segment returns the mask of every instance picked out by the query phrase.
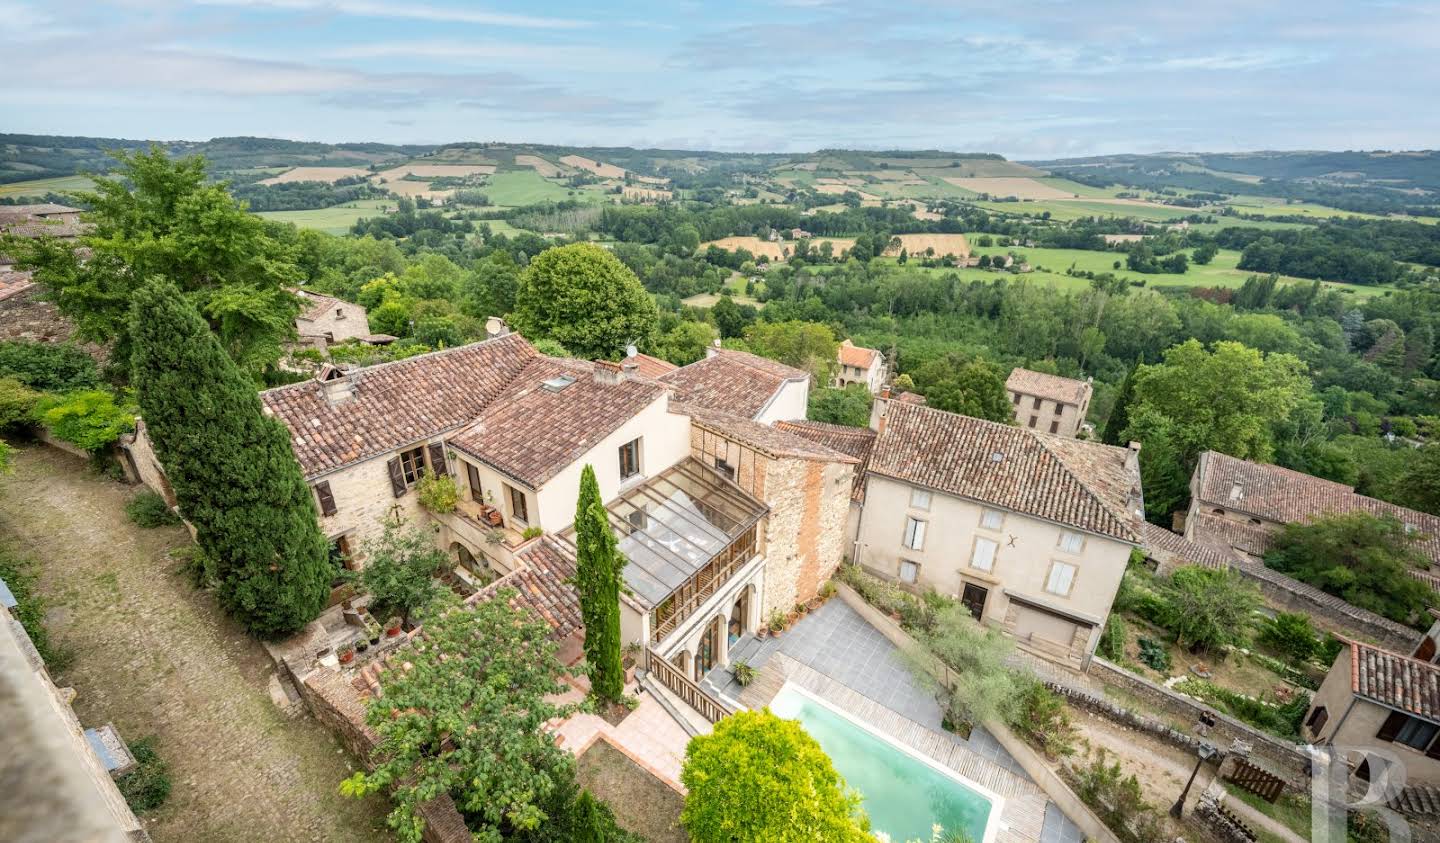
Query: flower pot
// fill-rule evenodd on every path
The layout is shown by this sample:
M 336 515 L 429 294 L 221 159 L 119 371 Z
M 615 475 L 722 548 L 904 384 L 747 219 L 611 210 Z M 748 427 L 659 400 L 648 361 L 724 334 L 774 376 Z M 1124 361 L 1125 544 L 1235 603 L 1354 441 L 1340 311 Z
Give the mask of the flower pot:
M 347 648 L 340 651 L 338 655 L 339 661 L 342 664 L 350 664 L 354 659 L 355 652 L 353 648 Z
M 385 623 L 385 633 L 387 637 L 396 637 L 402 632 L 402 622 L 400 618 L 396 617 L 392 617 Z

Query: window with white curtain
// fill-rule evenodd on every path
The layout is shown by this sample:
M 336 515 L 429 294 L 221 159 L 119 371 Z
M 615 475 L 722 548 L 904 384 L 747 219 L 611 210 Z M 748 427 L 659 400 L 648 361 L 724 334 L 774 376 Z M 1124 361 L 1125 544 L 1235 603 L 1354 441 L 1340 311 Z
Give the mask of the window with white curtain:
M 931 503 L 931 493 L 927 490 L 912 487 L 910 499 L 910 507 L 922 510 L 929 510 Z
M 1060 538 L 1059 546 L 1062 551 L 1069 553 L 1079 553 L 1083 549 L 1084 543 L 1084 536 L 1080 533 L 1069 531 L 1063 531 Z
M 986 538 L 976 538 L 970 563 L 973 568 L 983 571 L 991 571 L 994 566 L 995 557 L 998 546 L 997 542 Z
M 997 530 L 1001 528 L 1004 516 L 1001 511 L 987 508 L 982 510 L 981 526 L 986 529 Z

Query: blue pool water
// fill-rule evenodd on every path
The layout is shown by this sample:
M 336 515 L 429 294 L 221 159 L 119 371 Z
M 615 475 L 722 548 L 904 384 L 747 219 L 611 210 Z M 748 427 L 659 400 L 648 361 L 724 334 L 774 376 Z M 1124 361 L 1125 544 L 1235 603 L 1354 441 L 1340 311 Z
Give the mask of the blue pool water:
M 797 720 L 820 745 L 849 786 L 860 793 L 873 830 L 886 832 L 896 843 L 914 839 L 929 841 L 934 822 L 949 830 L 961 829 L 976 843 L 987 840 L 985 834 L 993 806 L 989 798 L 891 742 L 880 737 L 793 685 L 786 685 L 768 706 L 776 716 Z

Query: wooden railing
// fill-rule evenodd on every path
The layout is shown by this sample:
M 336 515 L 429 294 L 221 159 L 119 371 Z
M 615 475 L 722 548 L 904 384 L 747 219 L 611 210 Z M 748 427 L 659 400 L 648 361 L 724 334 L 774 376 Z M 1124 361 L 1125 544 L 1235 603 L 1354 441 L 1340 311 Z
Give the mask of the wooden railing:
M 709 722 L 714 723 L 734 712 L 729 706 L 709 694 L 697 684 L 685 676 L 683 672 L 661 656 L 656 650 L 648 649 L 646 665 L 650 675 L 675 694 L 684 702 L 704 717 Z
M 669 598 L 654 609 L 651 614 L 652 644 L 657 644 L 689 617 L 730 579 L 733 574 L 753 559 L 756 548 L 756 529 L 752 527 L 739 537 L 678 589 Z

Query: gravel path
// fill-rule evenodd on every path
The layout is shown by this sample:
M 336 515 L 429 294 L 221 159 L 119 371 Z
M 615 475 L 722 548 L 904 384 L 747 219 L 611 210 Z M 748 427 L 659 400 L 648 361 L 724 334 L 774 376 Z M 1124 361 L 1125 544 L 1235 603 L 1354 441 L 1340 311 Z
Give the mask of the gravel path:
M 137 489 L 99 477 L 80 460 L 47 447 L 16 448 L 13 473 L 0 478 L 0 541 L 40 562 L 40 588 L 52 607 L 47 621 L 54 641 L 74 654 L 73 662 L 56 680 L 79 691 L 73 708 L 86 726 L 112 721 L 129 740 L 155 734 L 160 755 L 170 763 L 173 792 L 167 804 L 145 819 L 156 843 L 204 841 L 381 841 L 391 839 L 382 819 L 388 807 L 382 799 L 352 800 L 338 796 L 338 783 L 354 769 L 354 762 L 320 725 L 307 716 L 288 717 L 271 703 L 267 687 L 273 668 L 261 646 L 221 613 L 211 595 L 192 588 L 166 554 L 189 541 L 183 528 L 138 529 L 125 518 L 124 505 Z

